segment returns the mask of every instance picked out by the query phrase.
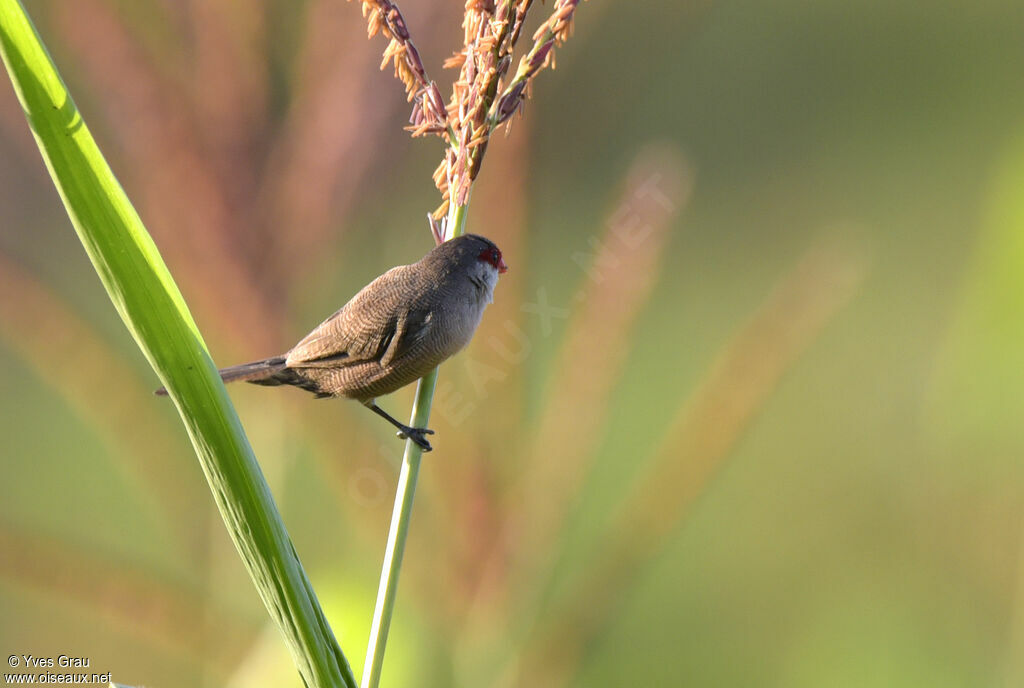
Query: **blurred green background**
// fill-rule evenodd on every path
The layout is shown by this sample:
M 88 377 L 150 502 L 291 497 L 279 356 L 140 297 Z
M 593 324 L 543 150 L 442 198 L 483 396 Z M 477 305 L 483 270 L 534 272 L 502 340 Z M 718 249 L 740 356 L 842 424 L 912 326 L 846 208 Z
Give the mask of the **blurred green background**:
M 1010 0 L 911 2 L 590 0 L 578 9 L 575 35 L 558 54 L 558 70 L 541 74 L 524 116 L 491 145 L 470 210 L 469 229 L 496 239 L 510 265 L 472 347 L 442 368 L 434 419 L 436 452 L 426 457 L 383 680 L 389 686 L 1024 686 L 1024 466 L 1024 4 Z M 378 67 L 383 40 L 367 41 L 358 5 L 336 0 L 24 1 L 92 130 L 175 274 L 217 363 L 227 365 L 283 351 L 379 272 L 416 259 L 432 245 L 423 215 L 439 203 L 430 178 L 442 148 L 400 132 L 409 112 L 400 85 Z M 83 656 L 121 682 L 153 686 L 298 685 L 298 677 L 227 537 L 174 408 L 150 394 L 158 383 L 113 311 L 66 218 L 10 87 L 0 87 L 0 648 L 14 654 Z M 360 674 L 401 447 L 384 424 L 354 404 L 317 401 L 298 391 L 239 386 L 231 394 L 343 649 Z M 453 76 L 436 67 L 460 42 L 462 3 L 406 0 L 401 5 L 432 77 L 447 85 Z M 383 401 L 397 416 L 408 413 L 411 389 Z

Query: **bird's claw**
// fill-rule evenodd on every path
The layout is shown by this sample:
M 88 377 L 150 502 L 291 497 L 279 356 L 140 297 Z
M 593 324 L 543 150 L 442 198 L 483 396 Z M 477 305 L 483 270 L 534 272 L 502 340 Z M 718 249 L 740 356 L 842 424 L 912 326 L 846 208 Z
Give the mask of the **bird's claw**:
M 432 447 L 425 437 L 428 434 L 435 434 L 433 430 L 426 428 L 410 428 L 398 431 L 396 434 L 400 439 L 412 439 L 424 452 L 428 452 L 432 451 Z

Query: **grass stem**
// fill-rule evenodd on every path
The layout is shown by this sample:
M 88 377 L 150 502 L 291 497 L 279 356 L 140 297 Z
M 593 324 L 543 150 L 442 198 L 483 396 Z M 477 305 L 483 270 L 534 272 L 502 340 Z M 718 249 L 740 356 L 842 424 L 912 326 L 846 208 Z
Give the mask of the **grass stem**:
M 398 582 L 410 521 L 415 492 L 422 456 L 422 449 L 410 438 L 406 442 L 382 569 L 361 684 L 361 688 L 378 688 L 387 640 L 396 597 Z M 424 428 L 428 424 L 438 372 L 436 368 L 419 381 L 412 411 L 410 425 L 416 428 Z M 460 206 L 452 205 L 448 218 L 446 240 L 464 234 L 468 204 Z

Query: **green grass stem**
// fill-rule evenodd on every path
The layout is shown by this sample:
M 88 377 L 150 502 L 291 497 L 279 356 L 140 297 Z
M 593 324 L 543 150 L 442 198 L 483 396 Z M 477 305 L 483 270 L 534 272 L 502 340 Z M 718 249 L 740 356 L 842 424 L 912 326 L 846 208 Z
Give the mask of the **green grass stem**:
M 387 639 L 393 613 L 402 561 L 409 528 L 413 503 L 423 450 L 411 439 L 407 438 L 396 494 L 377 597 L 360 688 L 378 688 L 380 679 Z M 439 370 L 435 369 L 418 382 L 411 418 L 410 426 L 418 428 L 427 427 Z M 459 207 L 453 204 L 448 219 L 447 240 L 464 234 L 468 204 Z

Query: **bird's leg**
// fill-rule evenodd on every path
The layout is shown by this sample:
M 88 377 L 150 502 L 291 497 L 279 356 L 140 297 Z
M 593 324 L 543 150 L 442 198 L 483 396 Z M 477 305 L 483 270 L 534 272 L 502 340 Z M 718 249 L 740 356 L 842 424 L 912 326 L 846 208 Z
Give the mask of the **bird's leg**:
M 430 443 L 426 440 L 425 435 L 430 434 L 434 434 L 434 431 L 426 428 L 413 428 L 402 423 L 391 416 L 377 405 L 374 400 L 369 400 L 364 404 L 369 408 L 399 429 L 398 436 L 403 439 L 410 438 L 427 453 L 432 450 Z

